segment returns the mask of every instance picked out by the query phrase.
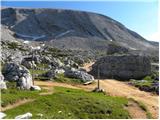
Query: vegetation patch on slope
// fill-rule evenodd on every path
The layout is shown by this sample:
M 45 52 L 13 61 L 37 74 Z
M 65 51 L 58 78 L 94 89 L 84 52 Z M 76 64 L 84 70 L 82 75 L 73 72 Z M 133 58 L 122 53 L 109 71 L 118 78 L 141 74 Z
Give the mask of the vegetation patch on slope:
M 65 74 L 58 74 L 56 78 L 55 77 L 54 81 L 59 82 L 73 84 L 82 84 L 84 82 L 82 80 L 73 78 L 69 78 L 64 75 Z
M 156 76 L 158 76 L 158 73 L 153 73 L 152 75 L 144 77 L 143 80 L 136 80 L 132 79 L 129 81 L 129 85 L 130 84 L 136 87 L 137 87 L 141 90 L 154 93 L 159 94 L 159 80 L 157 79 L 160 79 Z
M 129 118 L 129 114 L 128 114 L 127 110 L 124 109 L 124 107 L 128 102 L 127 98 L 117 97 L 105 96 L 104 94 L 88 92 L 82 91 L 84 90 L 79 90 L 67 88 L 59 87 L 55 87 L 55 93 L 51 95 L 43 96 L 37 96 L 35 101 L 34 101 L 6 111 L 5 112 L 7 115 L 6 119 L 7 118 L 13 118 L 18 115 L 23 114 L 27 112 L 31 112 L 33 114 L 33 118 L 40 118 L 42 119 L 49 118 L 53 119 L 58 118 L 86 118 L 115 118 L 113 119 L 120 118 Z M 38 114 L 43 114 L 43 116 L 38 116 Z

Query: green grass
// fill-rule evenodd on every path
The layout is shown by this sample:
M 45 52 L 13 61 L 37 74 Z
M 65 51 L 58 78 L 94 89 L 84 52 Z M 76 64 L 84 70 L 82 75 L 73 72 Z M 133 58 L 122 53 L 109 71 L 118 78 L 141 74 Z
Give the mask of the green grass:
M 144 80 L 149 81 L 153 81 L 152 77 L 151 76 L 147 76 L 143 78 Z
M 0 64 L 0 70 L 1 72 L 4 66 L 1 62 Z
M 70 55 L 67 51 L 63 51 L 57 48 L 50 47 L 47 52 L 44 52 L 41 54 L 46 55 L 50 54 L 54 57 L 65 57 Z
M 8 105 L 8 104 L 12 104 L 19 100 L 24 99 L 33 98 L 37 97 L 39 92 L 37 91 L 33 91 L 23 90 L 13 89 L 10 88 L 6 90 L 1 90 L 1 103 L 2 107 L 4 107 Z
M 27 112 L 31 112 L 33 115 L 32 119 L 33 118 L 39 118 L 41 117 L 37 116 L 38 113 L 42 113 L 43 115 L 44 116 L 40 119 L 54 119 L 58 118 L 61 119 L 65 118 L 66 119 L 73 118 L 77 119 L 84 118 L 95 118 L 93 119 L 100 118 L 115 118 L 113 119 L 120 118 L 129 118 L 129 116 L 128 111 L 124 109 L 124 107 L 128 102 L 127 98 L 118 97 L 104 96 L 106 95 L 100 93 L 86 92 L 82 90 L 71 89 L 67 88 L 59 87 L 55 87 L 55 93 L 51 95 L 43 96 L 39 96 L 35 98 L 38 98 L 34 101 L 6 111 L 5 112 L 7 115 L 6 119 L 7 118 L 13 118 L 18 115 L 23 114 Z
M 65 74 L 58 74 L 56 78 L 55 77 L 54 81 L 59 82 L 73 84 L 82 84 L 83 83 L 82 80 L 73 78 L 69 78 L 64 75 Z
M 152 86 L 152 82 L 148 81 L 144 82 L 137 82 L 136 81 L 135 86 L 141 87 L 139 86 L 146 86 L 151 87 Z
M 153 83 L 153 81 L 147 78 L 144 82 L 142 82 L 138 80 L 131 80 L 129 81 L 135 85 L 133 86 L 140 87 L 144 86 L 151 87 Z
M 46 70 L 35 70 L 29 69 L 30 73 L 33 74 L 43 74 L 47 72 Z
M 16 50 L 17 49 L 21 51 L 27 51 L 27 49 L 24 49 L 22 45 L 16 42 L 11 42 L 7 43 L 9 49 L 13 49 Z
M 37 67 L 42 68 L 48 68 L 48 64 L 37 64 Z

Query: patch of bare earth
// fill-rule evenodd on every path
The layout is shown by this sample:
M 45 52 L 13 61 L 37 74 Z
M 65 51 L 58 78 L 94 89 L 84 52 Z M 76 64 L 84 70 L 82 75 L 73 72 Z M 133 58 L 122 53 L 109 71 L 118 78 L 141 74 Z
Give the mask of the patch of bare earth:
M 141 109 L 137 103 L 131 100 L 129 100 L 128 106 L 126 108 L 128 111 L 131 117 L 131 118 L 138 119 L 147 119 L 147 116 L 145 111 Z
M 56 82 L 50 81 L 35 81 L 35 84 L 42 87 L 43 88 L 44 87 L 48 87 L 46 88 L 51 87 L 57 86 L 69 88 L 80 89 L 80 88 L 74 85 L 63 83 Z
M 159 102 L 158 100 L 159 96 L 155 95 L 152 94 L 147 92 L 141 91 L 139 89 L 129 85 L 123 82 L 118 81 L 114 80 L 101 80 L 101 87 L 107 92 L 111 95 L 118 96 L 123 96 L 128 98 L 132 98 L 137 101 L 139 101 L 145 104 L 145 105 L 149 110 L 151 113 L 153 117 L 154 118 L 158 118 Z

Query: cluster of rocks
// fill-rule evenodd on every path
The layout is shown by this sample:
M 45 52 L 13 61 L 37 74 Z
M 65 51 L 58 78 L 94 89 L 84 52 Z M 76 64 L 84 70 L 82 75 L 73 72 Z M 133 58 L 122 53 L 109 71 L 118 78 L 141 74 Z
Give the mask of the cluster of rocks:
M 12 63 L 6 63 L 3 68 L 2 70 L 2 74 L 0 75 L 1 79 L 0 89 L 1 87 L 1 89 L 5 89 L 7 88 L 6 86 L 6 82 L 4 81 L 12 82 L 16 82 L 16 86 L 21 89 L 25 89 L 40 90 L 40 87 L 38 86 L 34 86 L 33 84 L 32 77 L 28 69 L 25 67 L 16 63 L 10 62 Z
M 146 76 L 150 74 L 151 74 L 151 63 L 148 57 L 144 56 L 134 55 L 113 55 L 111 56 L 107 56 L 100 59 L 96 61 L 96 62 L 92 67 L 92 69 L 90 73 L 94 76 L 97 77 L 99 76 L 101 78 L 111 78 L 123 80 L 136 79 L 141 79 Z
M 3 89 L 7 88 L 5 82 L 6 81 L 12 82 L 12 81 L 16 82 L 16 86 L 20 88 L 21 89 L 28 89 L 35 90 L 39 90 L 41 89 L 37 86 L 33 86 L 32 75 L 31 75 L 29 70 L 27 69 L 38 69 L 37 65 L 35 64 L 47 64 L 48 66 L 45 73 L 43 74 L 38 74 L 38 76 L 46 78 L 46 80 L 48 80 L 56 78 L 56 75 L 59 74 L 65 74 L 66 77 L 76 78 L 81 80 L 84 82 L 89 81 L 93 81 L 94 79 L 94 77 L 86 72 L 86 71 L 79 69 L 79 65 L 73 61 L 69 59 L 65 58 L 63 63 L 57 58 L 51 58 L 47 56 L 45 57 L 40 58 L 40 57 L 36 55 L 37 56 L 28 56 L 23 58 L 21 64 L 12 62 L 9 62 L 5 64 L 2 70 L 1 79 L 1 86 L 0 88 Z
M 32 77 L 29 71 L 26 67 L 19 65 L 15 63 L 8 63 L 5 65 L 4 66 L 2 70 L 2 72 L 6 81 L 13 81 L 17 83 L 17 86 L 21 88 L 22 89 L 31 89 L 29 88 L 33 85 L 32 81 Z
M 85 70 L 81 70 L 79 66 L 85 63 L 84 57 L 85 56 L 85 52 L 75 51 L 66 51 L 67 53 L 71 53 L 70 56 L 60 57 L 56 57 L 49 51 L 50 47 L 41 47 L 40 50 L 34 50 L 34 51 L 30 48 L 35 44 L 31 44 L 27 46 L 21 42 L 17 41 L 11 41 L 13 42 L 6 41 L 2 41 L 2 49 L 3 47 L 1 61 L 4 67 L 3 67 L 2 71 L 0 84 L 0 88 L 3 89 L 7 88 L 6 84 L 6 80 L 8 82 L 15 81 L 18 88 L 23 89 L 35 89 L 39 90 L 39 88 L 33 85 L 32 77 L 30 71 L 29 73 L 29 69 L 40 70 L 47 71 L 43 74 L 34 74 L 34 78 L 48 78 L 47 80 L 53 79 L 55 78 L 57 74 L 61 74 L 66 73 L 64 74 L 68 77 L 72 77 L 76 78 L 81 79 L 84 81 L 89 80 L 93 80 L 93 76 L 89 75 Z M 73 69 L 74 68 L 77 70 L 72 71 Z M 26 50 L 23 50 L 23 46 L 24 48 Z M 10 46 L 12 47 L 14 48 L 10 48 Z M 79 54 L 83 53 L 83 55 Z

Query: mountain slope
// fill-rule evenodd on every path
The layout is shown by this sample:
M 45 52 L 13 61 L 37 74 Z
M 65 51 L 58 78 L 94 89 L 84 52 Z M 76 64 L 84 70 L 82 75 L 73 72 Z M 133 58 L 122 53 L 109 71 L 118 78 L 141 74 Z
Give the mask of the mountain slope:
M 109 44 L 115 44 L 119 46 L 123 47 L 132 51 L 140 51 L 146 54 L 153 55 L 158 55 L 158 45 L 153 43 L 146 40 L 138 34 L 130 30 L 120 23 L 106 16 L 98 14 L 88 12 L 68 10 L 54 9 L 34 9 L 12 8 L 2 8 L 1 11 L 2 20 L 1 22 L 2 26 L 8 26 L 6 27 L 15 33 L 12 36 L 17 39 L 28 40 L 41 41 L 45 41 L 47 45 L 55 46 L 61 48 L 73 49 L 90 50 L 102 50 L 107 51 Z M 5 38 L 2 34 L 2 39 L 6 39 Z

